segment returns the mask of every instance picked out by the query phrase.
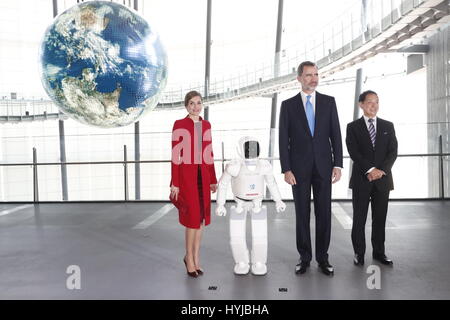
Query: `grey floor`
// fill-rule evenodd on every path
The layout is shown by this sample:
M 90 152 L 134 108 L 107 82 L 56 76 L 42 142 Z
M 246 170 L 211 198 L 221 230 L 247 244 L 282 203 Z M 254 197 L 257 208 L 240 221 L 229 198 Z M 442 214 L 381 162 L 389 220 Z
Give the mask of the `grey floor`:
M 286 212 L 276 216 L 273 203 L 266 203 L 269 209 L 269 231 L 268 274 L 264 276 L 235 276 L 232 271 L 233 265 L 228 236 L 228 218 L 213 216 L 211 225 L 205 229 L 201 253 L 205 275 L 196 279 L 187 277 L 182 260 L 184 252 L 184 229 L 178 222 L 177 211 L 168 203 L 120 203 L 46 204 L 36 205 L 0 204 L 0 299 L 235 299 L 450 299 L 450 201 L 391 202 L 388 215 L 386 251 L 394 261 L 394 267 L 385 267 L 373 262 L 371 258 L 370 233 L 370 217 L 366 233 L 368 248 L 365 268 L 355 267 L 352 263 L 352 250 L 350 238 L 352 211 L 350 202 L 333 203 L 332 239 L 329 252 L 330 262 L 335 268 L 335 277 L 328 277 L 319 272 L 315 262 L 305 275 L 298 276 L 293 273 L 298 257 L 295 245 L 295 215 L 292 201 L 288 203 Z M 79 265 L 81 289 L 67 290 L 68 277 L 74 277 L 66 271 L 70 265 Z M 369 289 L 367 283 L 372 283 L 378 273 L 372 274 L 372 264 L 379 267 L 380 289 Z M 314 236 L 314 219 L 310 224 Z

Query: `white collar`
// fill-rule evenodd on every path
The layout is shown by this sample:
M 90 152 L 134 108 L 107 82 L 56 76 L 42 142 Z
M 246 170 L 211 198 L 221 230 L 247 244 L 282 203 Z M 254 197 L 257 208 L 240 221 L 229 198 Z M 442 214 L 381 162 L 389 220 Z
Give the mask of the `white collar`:
M 370 118 L 365 115 L 363 115 L 365 122 L 367 123 L 370 121 L 368 121 Z M 374 118 L 371 118 L 375 121 L 372 122 L 376 123 L 377 119 L 376 115 Z
M 302 91 L 300 92 L 302 97 L 303 102 L 306 103 L 308 94 L 311 98 L 310 100 L 311 102 L 315 101 L 316 93 L 315 89 L 311 94 L 309 94 L 306 93 Z

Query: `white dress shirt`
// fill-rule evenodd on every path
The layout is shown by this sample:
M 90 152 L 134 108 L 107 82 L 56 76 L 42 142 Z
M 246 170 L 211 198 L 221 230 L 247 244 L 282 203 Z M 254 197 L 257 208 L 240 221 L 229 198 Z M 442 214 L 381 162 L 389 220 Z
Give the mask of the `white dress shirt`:
M 306 92 L 301 91 L 300 93 L 301 95 L 303 106 L 306 114 L 306 108 L 307 96 L 309 95 L 311 96 L 310 101 L 312 105 L 314 114 L 315 116 L 316 110 L 316 91 L 314 91 L 310 94 L 304 93 Z M 342 169 L 341 167 L 333 167 L 336 168 Z
M 366 125 L 366 126 L 369 131 L 370 122 L 367 120 L 371 119 L 365 115 L 363 115 Z M 374 120 L 373 123 L 375 130 L 376 133 L 377 129 L 377 117 L 375 116 L 376 117 L 372 118 Z
M 366 126 L 370 136 L 369 125 L 370 127 L 370 122 L 367 120 L 371 119 L 365 115 L 363 115 Z M 375 116 L 376 117 L 372 118 L 374 120 L 373 123 L 375 130 L 375 134 L 377 131 L 377 117 Z M 376 167 L 372 167 L 365 173 L 367 174 L 374 170 L 375 168 Z
M 315 110 L 316 102 L 315 104 L 316 98 L 316 94 L 315 90 L 314 92 L 310 94 L 304 93 L 306 92 L 300 91 L 301 95 L 303 104 L 303 106 L 306 113 L 306 108 L 307 96 L 309 95 L 311 96 L 310 101 L 312 105 L 314 114 L 315 116 Z

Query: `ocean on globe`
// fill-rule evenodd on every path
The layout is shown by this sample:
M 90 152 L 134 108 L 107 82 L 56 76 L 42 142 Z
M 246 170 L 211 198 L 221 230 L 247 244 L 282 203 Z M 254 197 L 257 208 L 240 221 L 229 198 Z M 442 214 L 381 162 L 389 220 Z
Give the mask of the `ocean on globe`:
M 110 128 L 124 126 L 134 122 L 145 112 L 152 110 L 157 104 L 161 93 L 167 83 L 167 56 L 158 34 L 140 15 L 124 6 L 113 2 L 101 1 L 90 1 L 75 5 L 58 16 L 45 32 L 40 49 L 40 55 L 42 82 L 47 93 L 63 113 L 80 122 L 98 127 Z

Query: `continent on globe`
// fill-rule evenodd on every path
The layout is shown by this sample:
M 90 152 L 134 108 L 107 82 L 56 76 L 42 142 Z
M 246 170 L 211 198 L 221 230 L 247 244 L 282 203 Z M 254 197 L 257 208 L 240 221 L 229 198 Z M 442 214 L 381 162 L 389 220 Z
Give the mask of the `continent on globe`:
M 80 18 L 80 25 L 86 28 L 88 28 L 92 30 L 96 30 L 101 31 L 105 29 L 109 21 L 108 17 L 103 17 L 103 19 L 99 19 L 99 17 L 92 8 L 93 7 L 86 7 L 81 9 Z
M 61 111 L 77 121 L 94 126 L 107 128 L 125 126 L 134 122 L 145 112 L 152 110 L 156 106 L 167 81 L 167 56 L 158 34 L 139 14 L 120 4 L 104 1 L 91 1 L 75 5 L 58 16 L 46 31 L 41 44 L 40 57 L 42 73 L 42 83 L 47 93 Z

